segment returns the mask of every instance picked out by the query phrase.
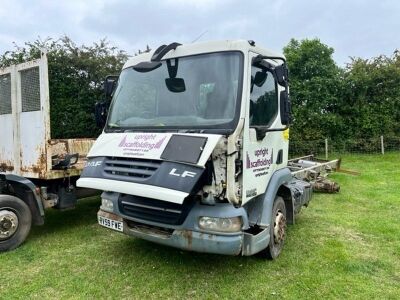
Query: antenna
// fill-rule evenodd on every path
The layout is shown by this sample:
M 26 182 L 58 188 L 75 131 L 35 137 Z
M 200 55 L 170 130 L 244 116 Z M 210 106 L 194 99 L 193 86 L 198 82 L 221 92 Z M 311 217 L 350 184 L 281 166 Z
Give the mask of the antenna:
M 196 42 L 198 40 L 205 34 L 209 31 L 207 30 L 205 30 L 205 31 L 201 33 L 198 37 L 191 42 L 192 43 Z

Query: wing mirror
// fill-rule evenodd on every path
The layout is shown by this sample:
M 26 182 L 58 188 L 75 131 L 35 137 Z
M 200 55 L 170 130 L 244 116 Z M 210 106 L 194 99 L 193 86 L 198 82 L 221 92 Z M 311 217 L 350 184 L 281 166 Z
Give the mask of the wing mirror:
M 280 65 L 275 67 L 274 70 L 279 86 L 280 85 L 284 87 L 286 87 L 288 84 L 288 69 L 286 63 Z
M 287 90 L 286 88 L 285 90 L 281 91 L 280 94 L 280 111 L 281 123 L 284 125 L 289 125 L 291 121 L 291 104 Z
M 105 126 L 107 118 L 108 112 L 108 104 L 104 101 L 102 102 L 97 102 L 95 105 L 95 118 L 96 126 L 100 128 L 102 128 Z
M 107 118 L 109 105 L 112 97 L 116 88 L 119 76 L 115 75 L 110 75 L 105 78 L 105 79 L 103 84 L 105 97 L 105 100 L 103 101 L 96 102 L 95 107 L 95 118 L 96 126 L 100 128 L 102 128 L 105 126 Z
M 115 75 L 110 75 L 106 77 L 104 83 L 104 89 L 106 101 L 112 98 L 114 92 L 117 85 L 118 80 L 119 76 Z

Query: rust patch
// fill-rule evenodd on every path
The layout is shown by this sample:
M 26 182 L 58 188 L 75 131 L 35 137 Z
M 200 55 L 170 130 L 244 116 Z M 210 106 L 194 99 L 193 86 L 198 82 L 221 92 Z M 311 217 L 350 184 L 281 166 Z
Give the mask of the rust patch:
M 78 171 L 83 169 L 87 154 L 94 143 L 95 139 L 83 138 L 78 139 L 57 139 L 49 140 L 48 142 L 50 145 L 50 152 L 52 156 L 56 156 L 60 159 L 64 159 L 67 154 L 73 154 L 78 153 L 79 157 L 78 161 L 75 165 L 71 166 L 71 170 L 78 170 Z
M 320 178 L 316 180 L 318 181 L 312 183 L 313 191 L 327 193 L 335 193 L 339 192 L 340 188 L 339 184 L 326 178 Z
M 187 230 L 183 230 L 182 232 L 182 236 L 187 240 L 188 248 L 189 249 L 193 248 L 192 247 L 192 242 L 193 238 L 192 233 L 193 235 L 192 231 Z
M 10 171 L 10 172 L 14 170 L 14 166 L 11 165 L 11 162 L 7 161 L 5 162 L 1 162 L 0 165 L 0 171 L 7 172 L 5 171 Z
M 42 179 L 51 179 L 62 178 L 66 176 L 65 171 L 51 169 L 52 163 L 51 157 L 56 155 L 60 159 L 64 159 L 66 154 L 79 153 L 79 158 L 77 164 L 72 166 L 68 171 L 70 176 L 78 176 L 83 168 L 87 153 L 96 139 L 57 139 L 51 140 L 50 138 L 47 142 L 46 147 L 39 146 L 35 149 L 36 153 L 40 153 L 40 155 L 36 162 L 29 165 L 21 166 L 20 171 L 22 173 L 30 173 L 21 175 Z M 24 154 L 21 147 L 20 156 L 21 163 Z
M 42 153 L 39 158 L 36 164 L 29 166 L 21 167 L 21 171 L 24 172 L 30 173 L 34 173 L 38 175 L 38 178 L 42 179 L 46 179 L 47 163 L 46 155 L 43 153 Z

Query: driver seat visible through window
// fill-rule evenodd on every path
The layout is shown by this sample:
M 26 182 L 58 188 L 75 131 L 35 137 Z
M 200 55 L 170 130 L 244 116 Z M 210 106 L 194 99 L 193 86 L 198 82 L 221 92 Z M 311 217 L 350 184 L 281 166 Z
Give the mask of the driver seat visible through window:
M 227 118 L 232 115 L 233 105 L 234 99 L 232 93 L 233 92 L 229 85 L 225 84 L 222 87 L 216 83 L 212 92 L 208 93 L 206 99 L 207 104 L 205 114 L 205 119 L 214 119 Z

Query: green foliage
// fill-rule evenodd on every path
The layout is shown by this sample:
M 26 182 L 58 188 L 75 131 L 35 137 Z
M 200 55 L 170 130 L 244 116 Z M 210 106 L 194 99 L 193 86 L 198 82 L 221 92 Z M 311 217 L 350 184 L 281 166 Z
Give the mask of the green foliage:
M 49 66 L 51 132 L 52 138 L 64 138 L 97 137 L 101 130 L 96 127 L 94 117 L 94 103 L 104 98 L 102 85 L 105 77 L 111 74 L 118 74 L 127 58 L 127 53 L 109 45 L 107 41 L 103 40 L 90 46 L 78 46 L 69 38 L 65 36 L 58 40 L 47 39 L 43 41 L 39 40 L 32 43 L 26 43 L 24 48 L 16 46 L 15 51 L 7 52 L 0 57 L 0 67 L 23 62 L 34 59 L 39 58 L 42 50 L 47 51 Z
M 284 49 L 290 72 L 290 88 L 294 119 L 291 134 L 293 140 L 300 144 L 302 140 L 320 140 L 326 138 L 339 142 L 344 139 L 356 139 L 374 137 L 381 135 L 390 136 L 398 136 L 400 132 L 400 54 L 396 51 L 392 57 L 381 56 L 368 60 L 354 59 L 344 68 L 339 68 L 335 63 L 332 57 L 334 50 L 316 39 L 306 40 L 299 41 L 293 39 Z
M 355 137 L 371 137 L 381 135 L 391 136 L 400 134 L 400 54 L 396 51 L 392 57 L 380 56 L 369 60 L 357 59 L 353 59 L 351 63 L 347 65 L 344 75 L 343 82 L 344 85 L 342 102 L 340 108 L 340 113 L 347 116 L 348 120 L 352 127 L 350 134 Z
M 290 89 L 293 111 L 293 124 L 291 134 L 294 140 L 311 140 L 322 139 L 328 136 L 335 138 L 343 133 L 343 121 L 341 116 L 337 114 L 337 108 L 341 87 L 341 71 L 335 63 L 332 57 L 334 50 L 321 42 L 318 39 L 298 41 L 292 39 L 288 45 L 284 48 L 284 53 L 287 59 L 290 72 Z

